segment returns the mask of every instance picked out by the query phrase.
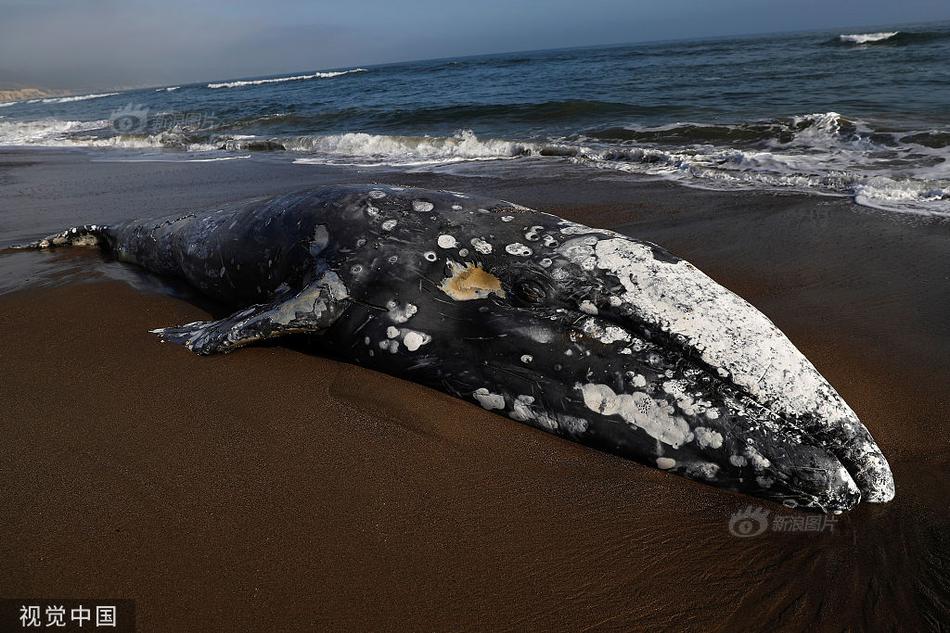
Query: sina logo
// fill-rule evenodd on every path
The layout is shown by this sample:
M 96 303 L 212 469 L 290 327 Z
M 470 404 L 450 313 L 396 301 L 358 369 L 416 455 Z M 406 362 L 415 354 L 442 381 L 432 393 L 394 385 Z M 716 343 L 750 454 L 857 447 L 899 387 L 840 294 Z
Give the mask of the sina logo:
M 112 128 L 117 132 L 121 134 L 127 134 L 140 133 L 146 130 L 148 118 L 148 108 L 143 105 L 130 103 L 120 108 L 115 110 L 111 113 L 109 118 Z
M 763 533 L 768 527 L 768 511 L 763 508 L 750 505 L 746 508 L 738 510 L 732 514 L 729 523 L 729 530 L 732 535 L 743 538 L 757 536 Z

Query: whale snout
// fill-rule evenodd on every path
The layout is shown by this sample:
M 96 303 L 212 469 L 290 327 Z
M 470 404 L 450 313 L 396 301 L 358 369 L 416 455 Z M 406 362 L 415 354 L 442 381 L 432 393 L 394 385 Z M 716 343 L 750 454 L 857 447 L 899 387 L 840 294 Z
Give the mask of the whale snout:
M 599 320 L 601 325 L 587 328 L 589 332 L 623 331 L 632 344 L 615 335 L 599 338 L 647 378 L 646 397 L 638 395 L 636 384 L 615 392 L 616 398 L 644 414 L 635 423 L 641 430 L 666 415 L 666 430 L 686 439 L 677 446 L 665 446 L 659 437 L 658 467 L 796 505 L 831 511 L 847 510 L 859 501 L 886 502 L 894 497 L 894 480 L 884 455 L 855 413 L 810 362 L 763 313 L 689 264 L 655 245 L 606 232 L 584 233 L 583 226 L 570 224 L 566 232 L 572 236 L 557 249 L 567 263 L 560 276 L 568 281 L 571 309 Z M 611 414 L 625 409 L 611 404 L 600 412 Z M 718 437 L 712 444 L 705 440 L 711 429 Z M 677 427 L 676 419 L 682 420 L 686 427 Z

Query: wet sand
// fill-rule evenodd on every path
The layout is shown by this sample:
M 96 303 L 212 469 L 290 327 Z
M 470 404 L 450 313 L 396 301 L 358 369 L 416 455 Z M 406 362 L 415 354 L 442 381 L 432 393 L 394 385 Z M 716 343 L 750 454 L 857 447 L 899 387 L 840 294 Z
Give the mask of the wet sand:
M 450 630 L 632 631 L 945 630 L 950 619 L 950 397 L 950 226 L 940 221 L 896 217 L 853 206 L 845 200 L 792 195 L 720 194 L 582 173 L 557 180 L 527 169 L 517 178 L 357 172 L 252 161 L 209 164 L 91 163 L 79 153 L 14 153 L 0 157 L 0 242 L 23 239 L 80 222 L 165 213 L 334 180 L 398 182 L 489 194 L 659 242 L 751 301 L 780 326 L 852 405 L 889 457 L 899 489 L 894 503 L 861 506 L 819 531 L 768 531 L 746 539 L 729 534 L 730 515 L 752 504 L 791 521 L 802 515 L 767 502 L 714 489 L 566 442 L 406 381 L 279 346 L 247 349 L 225 357 L 201 358 L 158 341 L 148 329 L 207 317 L 216 307 L 166 292 L 118 264 L 104 265 L 93 253 L 0 255 L 0 275 L 32 277 L 38 286 L 0 295 L 0 596 L 134 597 L 141 631 Z

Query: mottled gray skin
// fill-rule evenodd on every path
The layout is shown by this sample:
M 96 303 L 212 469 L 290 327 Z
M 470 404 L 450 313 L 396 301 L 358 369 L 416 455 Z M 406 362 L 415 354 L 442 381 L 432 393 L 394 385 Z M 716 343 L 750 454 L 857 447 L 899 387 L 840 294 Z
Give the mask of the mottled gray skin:
M 315 350 L 436 388 L 550 433 L 710 484 L 813 510 L 848 510 L 862 498 L 883 502 L 893 496 L 893 481 L 878 447 L 844 402 L 764 316 L 688 265 L 655 245 L 576 224 L 508 203 L 443 192 L 380 186 L 335 186 L 281 196 L 237 208 L 103 227 L 90 224 L 38 242 L 37 247 L 96 244 L 120 259 L 160 274 L 178 277 L 237 312 L 227 318 L 155 330 L 164 340 L 180 343 L 200 354 L 226 352 L 246 344 L 287 335 L 304 335 Z M 772 345 L 782 351 L 783 374 L 770 383 L 776 360 L 764 362 L 756 383 L 743 382 L 741 368 L 760 361 L 743 346 L 742 330 L 707 320 L 724 319 L 711 300 L 724 301 Z M 664 277 L 669 267 L 686 274 L 705 299 L 668 301 L 665 283 L 672 294 L 684 287 Z M 786 406 L 773 384 L 794 383 L 800 366 L 805 385 L 818 385 L 819 397 L 803 390 Z M 616 255 L 617 247 L 636 249 L 637 255 L 623 254 L 638 267 L 636 276 L 616 272 L 628 264 Z M 672 319 L 670 310 L 683 310 L 686 320 Z

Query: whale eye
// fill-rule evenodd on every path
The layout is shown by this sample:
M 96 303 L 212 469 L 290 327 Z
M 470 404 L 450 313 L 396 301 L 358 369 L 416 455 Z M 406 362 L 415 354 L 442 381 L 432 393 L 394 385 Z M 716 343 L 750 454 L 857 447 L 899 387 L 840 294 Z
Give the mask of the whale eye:
M 514 291 L 518 298 L 529 303 L 539 303 L 545 300 L 547 293 L 545 289 L 538 283 L 532 280 L 523 280 L 515 283 Z

